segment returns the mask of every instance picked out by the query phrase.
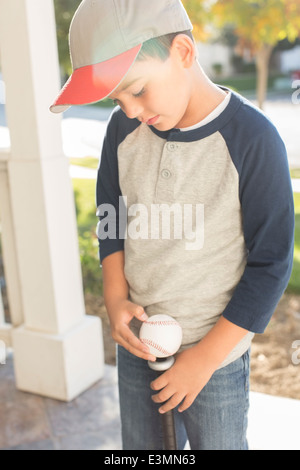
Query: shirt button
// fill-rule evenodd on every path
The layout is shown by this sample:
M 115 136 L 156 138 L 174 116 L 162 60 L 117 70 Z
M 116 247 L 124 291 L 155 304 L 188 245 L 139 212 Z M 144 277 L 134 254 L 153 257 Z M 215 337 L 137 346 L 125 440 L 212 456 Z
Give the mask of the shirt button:
M 167 147 L 170 152 L 174 152 L 177 148 L 177 145 L 174 143 L 169 143 L 168 142 Z
M 170 179 L 171 175 L 171 172 L 169 170 L 165 169 L 164 169 L 161 174 L 161 176 L 165 179 Z

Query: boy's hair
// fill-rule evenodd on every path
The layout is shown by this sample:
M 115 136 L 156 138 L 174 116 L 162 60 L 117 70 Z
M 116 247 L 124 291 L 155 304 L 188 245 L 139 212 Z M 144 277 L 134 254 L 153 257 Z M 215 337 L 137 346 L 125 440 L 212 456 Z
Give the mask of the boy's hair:
M 170 54 L 170 49 L 175 38 L 177 36 L 180 34 L 184 34 L 194 41 L 194 39 L 191 30 L 173 33 L 172 33 L 155 38 L 144 42 L 139 54 L 136 60 L 140 61 L 145 60 L 150 57 L 153 58 L 158 58 L 163 61 L 167 60 Z

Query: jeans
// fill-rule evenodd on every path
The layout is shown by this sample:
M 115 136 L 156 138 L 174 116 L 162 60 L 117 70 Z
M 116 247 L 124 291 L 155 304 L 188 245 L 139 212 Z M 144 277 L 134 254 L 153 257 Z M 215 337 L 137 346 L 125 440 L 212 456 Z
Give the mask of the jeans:
M 247 429 L 249 402 L 249 350 L 240 358 L 222 369 L 217 370 L 191 406 L 181 414 L 175 408 L 174 413 L 178 446 L 178 450 L 183 450 L 188 440 L 191 450 L 248 450 L 246 434 Z M 134 356 L 119 345 L 118 350 L 118 365 L 120 404 L 122 428 L 123 450 L 163 450 L 163 444 L 161 416 L 158 412 L 159 405 L 154 403 L 150 397 L 156 393 L 150 387 L 150 382 L 157 377 L 156 373 L 150 369 L 147 362 Z

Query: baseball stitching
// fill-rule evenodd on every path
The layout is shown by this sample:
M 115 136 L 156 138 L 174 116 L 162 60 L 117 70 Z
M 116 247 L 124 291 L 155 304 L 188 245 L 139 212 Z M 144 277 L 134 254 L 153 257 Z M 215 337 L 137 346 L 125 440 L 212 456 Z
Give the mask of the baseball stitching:
M 151 319 L 149 319 L 146 323 L 147 325 L 156 326 L 156 325 L 161 326 L 168 326 L 170 325 L 179 327 L 177 326 L 179 326 L 177 322 L 175 321 L 168 320 L 164 321 L 151 321 Z
M 166 355 L 171 356 L 171 353 L 158 344 L 154 342 L 151 340 L 145 339 L 141 339 L 141 342 L 146 345 L 152 347 L 162 353 Z

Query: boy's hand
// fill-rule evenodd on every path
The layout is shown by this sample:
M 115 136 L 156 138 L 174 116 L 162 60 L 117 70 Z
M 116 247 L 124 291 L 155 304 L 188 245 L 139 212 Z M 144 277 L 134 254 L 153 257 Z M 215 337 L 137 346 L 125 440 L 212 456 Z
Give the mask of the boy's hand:
M 113 339 L 131 353 L 143 359 L 148 360 L 155 361 L 155 357 L 149 354 L 149 350 L 134 334 L 130 329 L 130 323 L 134 317 L 143 322 L 149 319 L 142 307 L 133 303 L 128 300 L 129 294 L 128 284 L 124 272 L 125 258 L 124 251 L 120 251 L 108 256 L 102 261 L 103 275 L 104 298 L 106 307 L 110 321 L 111 331 Z
M 130 329 L 130 323 L 134 317 L 135 317 L 142 322 L 147 321 L 148 317 L 143 308 L 127 300 L 119 300 L 109 312 L 111 331 L 113 339 L 120 345 L 136 356 L 146 360 L 154 361 L 157 359 L 149 353 L 149 349 L 138 339 Z
M 182 412 L 191 406 L 197 396 L 208 382 L 215 371 L 215 367 L 210 365 L 206 358 L 199 354 L 199 348 L 194 347 L 180 353 L 176 358 L 175 364 L 166 372 L 157 379 L 151 383 L 151 388 L 156 391 L 160 390 L 160 392 L 152 397 L 153 401 L 157 403 L 165 403 L 159 410 L 160 413 L 164 413 L 174 408 L 183 402 L 179 407 L 178 411 Z
M 158 410 L 162 413 L 169 411 L 181 403 L 179 410 L 180 412 L 184 411 L 191 406 L 197 396 L 208 382 L 213 374 L 218 368 L 229 354 L 240 342 L 248 333 L 248 331 L 232 323 L 222 316 L 219 320 L 206 336 L 195 346 L 179 354 L 173 367 L 166 372 L 151 384 L 152 389 L 160 392 L 152 397 L 156 403 L 162 403 L 167 402 Z

